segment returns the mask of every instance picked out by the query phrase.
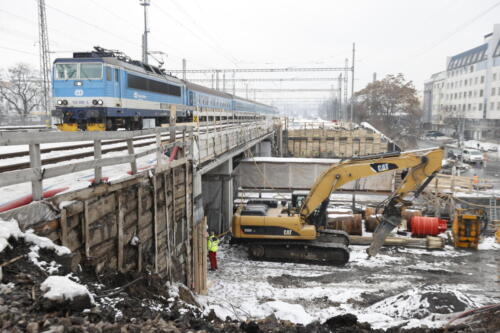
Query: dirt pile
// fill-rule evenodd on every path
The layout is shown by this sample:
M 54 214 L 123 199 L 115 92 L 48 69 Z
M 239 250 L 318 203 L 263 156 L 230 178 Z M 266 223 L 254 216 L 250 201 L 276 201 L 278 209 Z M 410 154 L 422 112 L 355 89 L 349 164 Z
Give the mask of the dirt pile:
M 9 245 L 0 254 L 0 262 L 3 266 L 0 288 L 0 328 L 2 332 L 28 332 L 33 333 L 50 331 L 63 333 L 90 332 L 94 333 L 103 332 L 238 332 L 255 333 L 266 332 L 318 332 L 385 332 L 381 330 L 373 330 L 369 324 L 359 322 L 355 315 L 349 314 L 333 317 L 322 323 L 314 322 L 305 326 L 278 319 L 273 315 L 261 320 L 244 322 L 227 319 L 223 320 L 218 319 L 213 312 L 205 315 L 191 292 L 183 285 L 170 285 L 157 276 L 148 272 L 137 274 L 118 274 L 114 272 L 103 275 L 94 275 L 91 270 L 81 269 L 76 273 L 71 271 L 71 255 L 58 256 L 51 250 L 37 248 L 21 239 L 17 240 L 10 238 Z M 66 278 L 86 288 L 92 296 L 90 305 L 82 310 L 74 304 L 79 298 L 63 297 L 62 303 L 52 303 L 47 307 L 46 292 L 41 287 L 49 276 L 58 276 Z M 427 329 L 402 330 L 395 328 L 386 332 L 443 332 L 443 330 Z

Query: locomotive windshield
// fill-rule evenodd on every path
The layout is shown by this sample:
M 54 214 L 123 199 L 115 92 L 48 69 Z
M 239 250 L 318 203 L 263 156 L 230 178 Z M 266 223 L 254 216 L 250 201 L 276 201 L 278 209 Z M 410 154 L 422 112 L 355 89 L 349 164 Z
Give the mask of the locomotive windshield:
M 56 80 L 66 80 L 89 79 L 102 79 L 102 64 L 98 63 L 59 63 L 55 65 L 56 73 Z
M 90 63 L 83 63 L 81 64 L 80 65 L 80 79 L 100 79 L 102 75 L 102 64 Z

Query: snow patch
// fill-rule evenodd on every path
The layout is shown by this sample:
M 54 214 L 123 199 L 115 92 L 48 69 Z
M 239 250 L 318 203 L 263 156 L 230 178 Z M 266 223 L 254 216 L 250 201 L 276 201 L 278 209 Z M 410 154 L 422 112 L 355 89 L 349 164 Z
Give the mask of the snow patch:
M 498 243 L 496 243 L 495 237 L 488 237 L 486 238 L 485 238 L 480 242 L 478 246 L 478 250 L 499 250 L 500 248 L 500 244 Z
M 287 320 L 292 322 L 301 324 L 306 325 L 313 321 L 313 317 L 309 315 L 301 305 L 297 304 L 291 304 L 280 301 L 271 301 L 263 304 L 264 309 L 268 308 L 272 314 L 273 312 L 277 318 L 283 320 Z
M 12 237 L 16 239 L 23 236 L 23 234 L 19 228 L 17 221 L 13 220 L 7 221 L 0 219 L 0 252 L 2 252 L 8 245 L 10 248 L 10 244 L 8 243 L 8 239 Z
M 415 287 L 394 296 L 385 299 L 370 306 L 367 312 L 375 312 L 395 318 L 408 319 L 421 319 L 435 313 L 446 314 L 465 311 L 468 308 L 478 306 L 472 300 L 460 291 L 449 288 L 437 286 L 425 286 L 423 287 Z
M 76 202 L 77 201 L 62 201 L 59 205 L 59 209 L 61 210 L 68 206 L 69 206 Z
M 27 242 L 31 243 L 41 248 L 53 250 L 58 256 L 69 254 L 72 252 L 66 247 L 57 245 L 52 242 L 49 238 L 38 236 L 30 229 L 23 233 L 20 229 L 17 221 L 13 219 L 9 221 L 5 221 L 0 218 L 0 253 L 9 245 L 8 240 L 10 237 L 14 237 L 15 239 L 22 238 Z
M 57 301 L 72 300 L 74 297 L 88 295 L 92 303 L 94 303 L 93 297 L 90 293 L 86 286 L 82 285 L 71 280 L 65 276 L 49 276 L 41 285 L 40 290 L 46 293 L 43 296 L 51 300 Z
M 15 284 L 11 282 L 10 283 L 4 284 L 0 283 L 0 294 L 7 294 L 11 292 L 15 287 Z

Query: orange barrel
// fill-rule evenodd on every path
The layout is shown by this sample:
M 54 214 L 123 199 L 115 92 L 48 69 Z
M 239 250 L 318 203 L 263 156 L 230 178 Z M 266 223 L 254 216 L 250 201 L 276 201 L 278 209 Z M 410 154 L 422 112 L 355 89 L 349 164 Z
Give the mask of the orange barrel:
M 435 236 L 447 230 L 447 221 L 436 217 L 413 216 L 410 223 L 411 227 L 412 235 L 415 236 L 425 236 L 429 235 L 431 236 Z
M 421 210 L 403 208 L 402 213 L 401 211 L 402 218 L 406 220 L 407 222 L 407 230 L 410 231 L 411 231 L 411 224 L 410 222 L 413 216 L 422 216 L 422 214 Z
M 373 214 L 371 215 L 367 215 L 365 219 L 365 228 L 367 232 L 374 232 L 379 223 L 380 218 L 381 220 L 381 215 L 379 214 L 377 219 L 377 215 Z
M 327 218 L 327 229 L 340 230 L 344 231 L 351 235 L 362 235 L 362 222 L 361 224 L 362 219 L 361 214 L 329 214 Z

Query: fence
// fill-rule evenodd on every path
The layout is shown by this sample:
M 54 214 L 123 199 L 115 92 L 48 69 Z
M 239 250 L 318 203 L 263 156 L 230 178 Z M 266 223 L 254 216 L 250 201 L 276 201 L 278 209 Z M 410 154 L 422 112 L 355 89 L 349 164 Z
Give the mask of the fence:
M 0 132 L 0 146 L 17 145 L 29 145 L 29 155 L 30 167 L 22 169 L 0 173 L 0 187 L 8 186 L 31 181 L 33 200 L 38 200 L 42 199 L 43 180 L 94 168 L 94 183 L 100 183 L 102 179 L 102 168 L 108 166 L 129 163 L 132 175 L 137 173 L 137 159 L 152 154 L 157 153 L 157 161 L 161 161 L 165 150 L 178 147 L 190 152 L 188 154 L 195 164 L 201 164 L 231 149 L 262 137 L 272 132 L 274 122 L 267 120 L 237 124 L 194 126 L 176 126 L 135 131 L 107 132 Z M 79 141 L 93 141 L 94 159 L 90 160 L 42 168 L 40 144 L 67 142 L 76 142 Z M 102 157 L 102 144 L 103 140 L 125 140 L 127 145 L 127 154 L 115 157 Z M 133 141 L 147 135 L 156 135 L 156 147 L 138 153 L 134 152 Z M 169 136 L 163 137 L 168 132 Z

